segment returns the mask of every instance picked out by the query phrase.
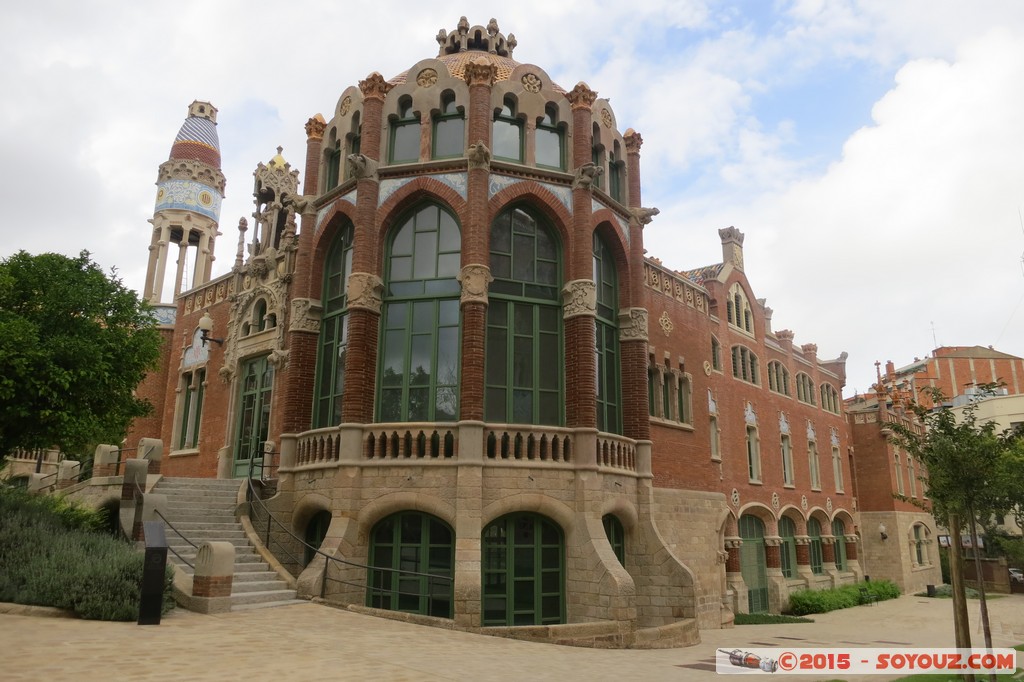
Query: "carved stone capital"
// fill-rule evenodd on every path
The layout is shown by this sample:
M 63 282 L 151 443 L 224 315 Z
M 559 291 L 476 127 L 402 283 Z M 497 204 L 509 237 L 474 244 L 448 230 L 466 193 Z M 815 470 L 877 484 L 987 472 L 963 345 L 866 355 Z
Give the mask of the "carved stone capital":
M 464 68 L 464 75 L 466 83 L 470 86 L 478 85 L 482 86 L 491 87 L 497 76 L 497 66 L 485 57 L 479 57 L 467 63 Z
M 467 149 L 466 155 L 468 160 L 468 167 L 470 170 L 475 169 L 483 169 L 489 171 L 491 160 L 491 152 L 482 140 L 470 145 Z
M 632 217 L 639 225 L 644 226 L 650 223 L 660 212 L 660 210 L 656 208 L 648 208 L 638 207 L 636 208 L 630 208 L 629 210 Z
M 597 92 L 593 91 L 586 83 L 581 81 L 569 92 L 565 94 L 573 111 L 582 109 L 586 110 L 590 110 L 597 97 Z
M 378 180 L 377 174 L 378 163 L 374 160 L 360 153 L 355 153 L 348 156 L 346 161 L 350 176 L 357 179 L 365 179 Z
M 577 168 L 572 185 L 573 189 L 582 188 L 580 189 L 590 190 L 594 182 L 603 172 L 603 168 L 591 162 L 588 162 Z
M 380 314 L 382 303 L 383 283 L 380 277 L 371 273 L 354 272 L 349 276 L 348 285 L 348 305 L 350 309 L 357 308 L 369 310 Z
M 562 289 L 563 303 L 563 318 L 568 319 L 581 316 L 595 316 L 597 303 L 596 284 L 591 280 L 574 280 L 567 283 Z
M 288 331 L 318 333 L 320 329 L 322 308 L 320 301 L 306 298 L 291 299 L 291 307 Z
M 305 131 L 308 139 L 322 139 L 326 127 L 326 123 L 322 115 L 318 113 L 305 122 Z
M 620 310 L 619 317 L 620 341 L 628 341 L 641 340 L 645 342 L 649 340 L 648 329 L 648 311 L 643 308 L 629 308 Z
M 623 137 L 627 153 L 638 154 L 643 142 L 641 135 L 631 128 L 626 131 Z
M 738 537 L 726 537 L 724 540 L 724 545 L 726 549 L 739 549 L 742 545 L 742 539 Z
M 203 162 L 189 159 L 171 159 L 160 165 L 158 172 L 158 183 L 174 179 L 198 182 L 219 190 L 222 196 L 225 190 L 226 182 L 224 174 L 219 170 Z
M 385 80 L 383 76 L 378 72 L 373 72 L 365 79 L 359 82 L 358 86 L 365 99 L 378 99 L 383 101 L 393 86 Z
M 795 536 L 794 541 L 795 545 L 809 545 L 811 541 L 810 537 L 804 535 L 802 536 Z
M 777 536 L 765 536 L 764 541 L 766 547 L 779 546 L 782 544 L 782 538 Z
M 477 302 L 486 304 L 488 300 L 488 286 L 494 279 L 487 265 L 472 264 L 463 267 L 457 277 L 461 285 L 461 292 L 460 303 Z
M 860 537 L 854 534 L 848 534 L 843 536 L 845 543 L 852 543 L 854 544 L 859 543 Z

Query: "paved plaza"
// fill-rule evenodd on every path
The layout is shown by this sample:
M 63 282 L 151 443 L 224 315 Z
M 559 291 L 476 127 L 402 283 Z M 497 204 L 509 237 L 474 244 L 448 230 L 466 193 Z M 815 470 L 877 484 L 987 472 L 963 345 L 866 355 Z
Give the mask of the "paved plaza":
M 951 601 L 905 596 L 895 600 L 814 616 L 815 623 L 768 626 L 739 626 L 729 630 L 702 630 L 702 643 L 689 648 L 657 650 L 599 650 L 548 645 L 445 630 L 373 617 L 311 603 L 207 616 L 176 609 L 156 627 L 15 614 L 24 608 L 0 604 L 0 639 L 5 654 L 0 658 L 0 681 L 45 681 L 247 680 L 332 680 L 423 681 L 464 680 L 655 681 L 713 679 L 715 650 L 756 647 L 952 647 Z M 1024 595 L 1011 595 L 990 601 L 994 646 L 1024 644 Z M 969 602 L 974 646 L 982 645 L 978 601 Z M 883 676 L 845 676 L 847 680 L 885 680 Z M 814 680 L 814 676 L 775 676 L 771 679 Z

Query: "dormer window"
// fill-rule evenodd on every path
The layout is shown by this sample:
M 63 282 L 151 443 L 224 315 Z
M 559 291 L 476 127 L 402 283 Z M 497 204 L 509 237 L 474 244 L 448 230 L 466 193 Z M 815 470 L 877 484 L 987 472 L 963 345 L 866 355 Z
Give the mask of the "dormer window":
M 732 326 L 748 333 L 753 334 L 753 318 L 751 309 L 745 293 L 738 283 L 731 287 L 727 301 L 727 315 L 728 323 Z
M 608 187 L 609 193 L 614 200 L 620 203 L 624 203 L 624 193 L 625 163 L 622 159 L 621 149 L 618 141 L 613 142 L 613 150 L 609 157 L 609 176 Z
M 336 141 L 334 145 L 333 149 L 329 150 L 326 156 L 327 169 L 325 189 L 328 191 L 337 187 L 339 180 L 339 173 L 341 162 L 341 150 L 340 141 Z
M 413 110 L 411 98 L 405 97 L 400 100 L 398 116 L 391 121 L 391 132 L 389 161 L 394 164 L 401 163 L 414 163 L 419 160 L 420 140 L 420 122 L 417 113 Z
M 463 108 L 456 104 L 454 92 L 448 91 L 442 95 L 440 112 L 434 116 L 432 139 L 433 143 L 432 158 L 448 158 L 459 157 L 463 155 L 466 147 L 465 136 L 465 120 Z
M 523 130 L 522 121 L 517 117 L 516 104 L 512 98 L 506 98 L 501 109 L 496 113 L 493 124 L 493 133 L 494 157 L 499 159 L 522 163 L 523 157 Z
M 558 124 L 557 109 L 554 104 L 547 104 L 545 111 L 545 115 L 538 120 L 535 137 L 536 155 L 536 165 L 561 170 L 565 169 L 565 157 L 563 128 Z

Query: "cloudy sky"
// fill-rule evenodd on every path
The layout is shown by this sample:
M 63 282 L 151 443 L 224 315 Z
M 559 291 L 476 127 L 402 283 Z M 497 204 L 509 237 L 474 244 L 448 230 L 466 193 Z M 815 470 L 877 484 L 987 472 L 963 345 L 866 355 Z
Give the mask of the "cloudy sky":
M 292 166 L 303 168 L 305 121 L 316 112 L 331 113 L 342 90 L 376 70 L 389 78 L 437 51 L 433 37 L 441 27 L 451 30 L 464 13 L 474 25 L 496 17 L 504 33 L 516 33 L 516 61 L 538 64 L 565 88 L 583 80 L 612 102 L 619 125 L 642 133 L 643 203 L 662 210 L 645 234 L 648 251 L 674 269 L 690 269 L 722 259 L 717 229 L 733 224 L 745 233 L 746 268 L 754 289 L 774 310 L 774 329 L 794 329 L 797 343 L 817 343 L 822 359 L 849 352 L 847 394 L 870 387 L 876 360 L 904 364 L 940 345 L 986 345 L 1024 356 L 1024 228 L 1024 4 L 1016 0 L 748 0 L 744 2 L 685 0 L 471 2 L 377 0 L 352 13 L 344 1 L 178 0 L 174 3 L 34 0 L 0 7 L 0 148 L 5 167 L 0 197 L 6 209 L 0 258 L 19 250 L 76 253 L 84 248 L 138 289 L 144 277 L 156 175 L 193 98 L 216 104 L 224 169 L 228 181 L 214 272 L 225 272 L 233 261 L 238 217 L 250 215 L 252 171 L 281 145 Z

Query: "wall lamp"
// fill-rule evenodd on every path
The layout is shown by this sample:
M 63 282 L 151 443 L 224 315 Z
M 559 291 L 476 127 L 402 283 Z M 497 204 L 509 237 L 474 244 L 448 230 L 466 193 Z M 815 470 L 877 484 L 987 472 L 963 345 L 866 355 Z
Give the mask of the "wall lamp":
M 885 540 L 888 538 L 886 526 L 882 523 L 880 523 L 878 529 L 880 534 L 881 540 Z
M 205 310 L 203 315 L 198 322 L 198 326 L 200 331 L 202 344 L 205 348 L 209 340 L 223 346 L 225 340 L 209 336 L 213 328 L 213 320 Z

